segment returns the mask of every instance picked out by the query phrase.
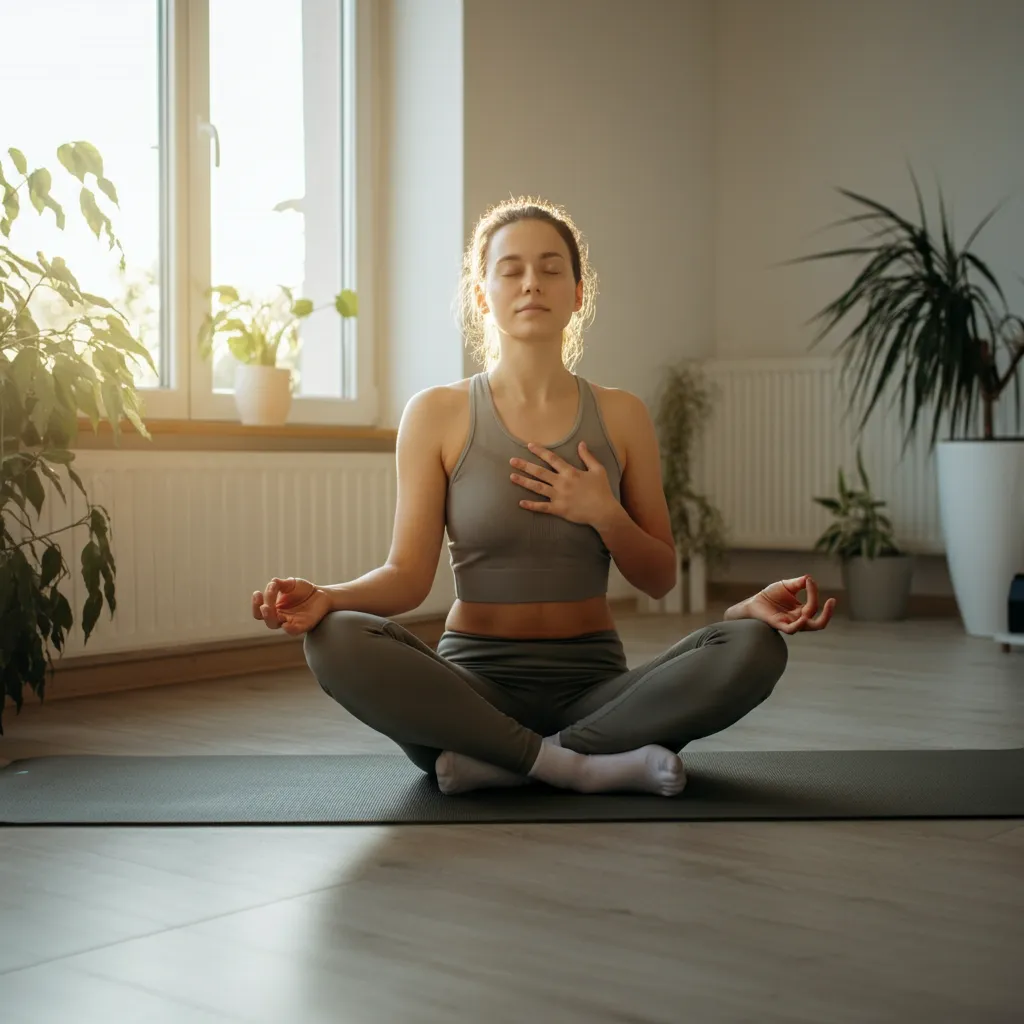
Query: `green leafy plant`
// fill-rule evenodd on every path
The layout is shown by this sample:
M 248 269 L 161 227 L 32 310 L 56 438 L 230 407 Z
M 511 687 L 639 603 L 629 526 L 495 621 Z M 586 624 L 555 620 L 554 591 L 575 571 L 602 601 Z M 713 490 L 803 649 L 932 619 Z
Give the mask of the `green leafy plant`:
M 123 417 L 148 439 L 129 361 L 141 360 L 155 370 L 150 353 L 133 335 L 125 318 L 103 297 L 85 292 L 62 258 L 38 252 L 29 257 L 0 242 L 0 722 L 8 698 L 21 710 L 26 685 L 43 700 L 46 682 L 54 667 L 53 650 L 61 653 L 76 617 L 60 585 L 72 574 L 58 538 L 81 526 L 89 533 L 79 559 L 86 592 L 80 624 L 87 643 L 105 603 L 112 617 L 117 606 L 109 513 L 102 505 L 92 503 L 73 464 L 80 415 L 85 414 L 95 431 L 101 419 L 108 420 L 117 441 Z M 57 149 L 58 162 L 81 183 L 78 207 L 97 240 L 105 233 L 109 249 L 120 250 L 119 267 L 124 270 L 124 251 L 89 182 L 117 207 L 117 189 L 103 174 L 103 160 L 96 148 L 87 142 L 73 142 Z M 39 216 L 51 212 L 62 231 L 67 219 L 62 205 L 51 195 L 52 175 L 44 166 L 30 170 L 22 151 L 12 148 L 6 151 L 15 173 L 0 167 L 4 214 L 0 231 L 9 240 L 25 196 Z M 65 485 L 77 487 L 84 499 L 84 514 L 60 528 L 37 532 L 46 496 L 45 479 L 67 505 Z M 60 297 L 68 313 L 58 327 L 38 323 L 31 303 L 49 293 Z
M 892 522 L 883 511 L 887 502 L 874 498 L 859 448 L 857 450 L 857 465 L 861 488 L 856 489 L 848 485 L 842 469 L 838 469 L 838 497 L 816 497 L 812 500 L 831 512 L 835 519 L 818 539 L 813 550 L 827 553 L 845 560 L 858 557 L 870 558 L 899 556 L 903 554 L 894 537 Z
M 707 498 L 696 490 L 693 483 L 693 446 L 700 437 L 710 415 L 712 403 L 711 391 L 699 370 L 686 364 L 668 369 L 657 400 L 655 418 L 662 456 L 663 487 L 669 509 L 673 532 L 683 568 L 687 568 L 694 555 L 704 556 L 709 568 L 725 560 L 727 548 L 727 533 L 722 516 Z
M 867 399 L 859 425 L 861 431 L 878 401 L 891 385 L 898 387 L 900 420 L 905 429 L 904 449 L 914 436 L 922 413 L 932 411 L 931 449 L 935 445 L 943 418 L 949 416 L 951 437 L 970 435 L 980 406 L 983 416 L 983 438 L 994 438 L 994 409 L 1011 382 L 1014 386 L 1018 426 L 1021 413 L 1019 367 L 1024 354 L 1024 319 L 1009 312 L 1003 290 L 990 266 L 970 250 L 976 238 L 997 211 L 997 206 L 979 222 L 962 246 L 956 245 L 945 199 L 939 189 L 939 214 L 936 232 L 929 225 L 919 184 L 911 171 L 919 219 L 917 223 L 872 198 L 844 189 L 836 190 L 859 206 L 861 210 L 837 223 L 871 229 L 863 243 L 812 254 L 789 262 L 857 258 L 866 262 L 847 289 L 813 316 L 820 326 L 811 347 L 819 343 L 850 315 L 856 320 L 837 348 L 843 359 L 843 382 L 854 376 L 849 402 L 851 410 L 860 399 Z
M 332 308 L 343 318 L 356 317 L 358 310 L 357 296 L 352 290 L 344 289 L 335 296 L 333 303 L 318 307 L 308 298 L 295 298 L 293 289 L 282 285 L 272 297 L 262 299 L 242 298 L 235 286 L 221 285 L 208 289 L 208 295 L 214 300 L 212 309 L 204 316 L 199 333 L 199 349 L 204 358 L 210 358 L 218 342 L 223 342 L 237 361 L 245 365 L 278 366 L 279 357 L 294 357 L 299 350 L 301 323 L 319 310 Z

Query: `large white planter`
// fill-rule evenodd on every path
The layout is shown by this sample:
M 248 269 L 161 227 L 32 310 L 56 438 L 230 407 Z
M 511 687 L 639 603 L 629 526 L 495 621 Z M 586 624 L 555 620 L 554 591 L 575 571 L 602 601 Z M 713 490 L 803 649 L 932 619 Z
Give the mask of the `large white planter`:
M 235 374 L 235 400 L 243 425 L 275 426 L 284 424 L 287 420 L 291 405 L 291 371 L 285 368 L 256 365 L 238 365 Z
M 1024 571 L 1024 438 L 1003 440 L 938 442 L 937 449 L 937 469 L 940 515 L 948 565 L 959 609 L 967 632 L 975 636 L 991 637 L 1006 630 L 1009 587 L 1015 574 Z

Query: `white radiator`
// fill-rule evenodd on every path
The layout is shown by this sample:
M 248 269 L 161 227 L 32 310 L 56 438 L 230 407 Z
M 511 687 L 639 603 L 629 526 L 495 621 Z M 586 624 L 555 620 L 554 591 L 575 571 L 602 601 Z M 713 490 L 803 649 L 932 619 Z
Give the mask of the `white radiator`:
M 153 649 L 186 644 L 273 636 L 250 615 L 250 595 L 275 575 L 294 575 L 325 583 L 349 581 L 384 563 L 390 548 L 396 503 L 395 461 L 393 453 L 326 453 L 101 451 L 79 451 L 74 464 L 93 503 L 105 506 L 111 517 L 112 548 L 116 564 L 116 611 L 112 620 L 106 607 L 87 645 L 82 643 L 81 612 L 86 595 L 80 568 L 80 553 L 89 536 L 83 527 L 59 537 L 71 574 L 61 585 L 76 616 L 64 657 Z M 445 616 L 455 596 L 447 545 L 442 543 L 434 585 L 426 601 L 402 619 Z M 49 482 L 38 533 L 57 529 L 82 517 L 85 507 L 81 492 L 65 483 L 70 505 L 66 507 Z M 613 567 L 610 596 L 629 596 L 634 591 Z
M 848 482 L 856 483 L 856 416 L 846 416 L 847 405 L 840 387 L 840 360 L 824 358 L 707 361 L 702 368 L 715 392 L 712 419 L 700 444 L 695 466 L 700 487 L 721 511 L 728 526 L 732 548 L 809 550 L 830 521 L 830 514 L 812 501 L 813 496 L 837 494 L 836 471 L 843 466 Z M 864 462 L 875 496 L 886 501 L 898 541 L 916 553 L 942 553 L 944 549 L 939 515 L 934 453 L 929 454 L 924 429 L 903 454 L 903 435 L 896 410 L 878 404 L 861 439 Z M 1015 425 L 1011 411 L 1012 395 L 1006 394 L 997 414 L 997 430 L 1011 434 Z M 931 421 L 923 423 L 930 435 Z
M 275 575 L 296 575 L 324 583 L 347 581 L 383 563 L 390 545 L 396 497 L 394 457 L 391 453 L 314 453 L 83 451 L 74 462 L 92 502 L 104 505 L 112 517 L 112 548 L 117 566 L 116 586 L 117 610 L 112 621 L 106 608 L 88 644 L 83 645 L 79 624 L 85 593 L 78 562 L 87 531 L 78 527 L 71 552 L 65 547 L 65 559 L 74 571 L 62 586 L 72 605 L 77 622 L 65 655 L 92 654 L 269 635 L 250 615 L 250 595 Z M 49 485 L 41 525 L 50 530 L 79 518 L 85 507 L 80 491 L 64 486 L 73 505 L 71 515 Z M 451 576 L 444 547 L 435 588 L 418 614 L 442 614 L 451 602 Z

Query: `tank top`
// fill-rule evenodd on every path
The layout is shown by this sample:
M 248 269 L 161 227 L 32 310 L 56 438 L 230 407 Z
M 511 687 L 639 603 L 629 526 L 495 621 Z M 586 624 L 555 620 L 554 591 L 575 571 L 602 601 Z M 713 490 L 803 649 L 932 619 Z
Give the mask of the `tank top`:
M 606 594 L 611 555 L 594 527 L 570 522 L 559 516 L 522 508 L 518 501 L 546 499 L 511 480 L 513 456 L 544 466 L 544 461 L 507 430 L 495 407 L 486 372 L 472 376 L 469 389 L 470 417 L 468 437 L 450 479 L 446 501 L 446 524 L 449 552 L 457 597 L 466 602 L 515 603 L 578 601 Z M 578 409 L 575 422 L 567 436 L 547 447 L 576 468 L 586 470 L 577 450 L 580 441 L 585 442 L 591 454 L 605 467 L 613 496 L 620 501 L 621 469 L 605 427 L 592 387 L 584 378 L 574 375 L 578 386 Z

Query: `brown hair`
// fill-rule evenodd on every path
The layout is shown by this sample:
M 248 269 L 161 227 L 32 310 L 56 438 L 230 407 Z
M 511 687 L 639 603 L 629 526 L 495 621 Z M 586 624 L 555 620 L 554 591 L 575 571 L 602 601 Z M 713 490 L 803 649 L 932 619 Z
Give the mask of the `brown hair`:
M 524 220 L 539 220 L 551 224 L 559 233 L 568 246 L 575 283 L 583 282 L 583 296 L 581 309 L 573 314 L 563 333 L 562 350 L 563 364 L 571 371 L 582 355 L 584 330 L 593 319 L 597 287 L 596 275 L 588 260 L 587 245 L 572 219 L 564 209 L 543 199 L 528 196 L 508 199 L 488 209 L 478 220 L 470 243 L 465 251 L 457 300 L 457 319 L 467 347 L 484 367 L 492 367 L 498 356 L 497 339 L 487 329 L 487 323 L 476 302 L 475 285 L 483 280 L 486 274 L 488 246 L 495 232 L 504 226 Z

